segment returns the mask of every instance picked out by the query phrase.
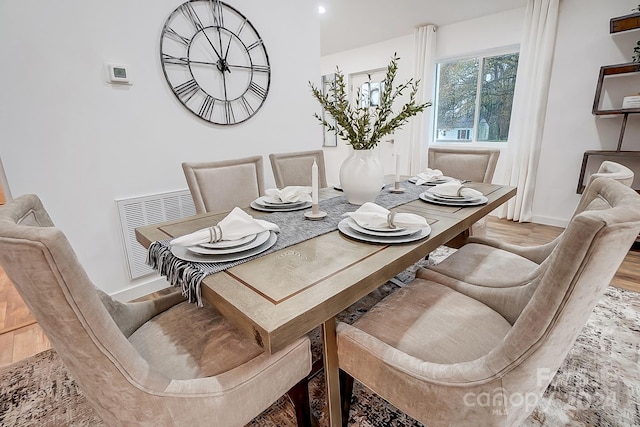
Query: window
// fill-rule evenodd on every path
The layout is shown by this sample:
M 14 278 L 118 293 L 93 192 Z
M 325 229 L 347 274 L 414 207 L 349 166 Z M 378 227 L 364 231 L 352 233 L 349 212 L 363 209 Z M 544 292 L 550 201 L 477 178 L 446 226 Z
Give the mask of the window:
M 371 81 L 363 83 L 360 87 L 360 108 L 374 107 L 378 106 L 380 102 L 380 94 L 383 89 L 384 91 L 384 82 L 369 82 Z
M 518 61 L 518 52 L 492 56 L 481 56 L 456 60 L 437 64 L 437 91 L 435 107 L 436 122 L 434 140 L 441 141 L 507 142 L 508 136 Z

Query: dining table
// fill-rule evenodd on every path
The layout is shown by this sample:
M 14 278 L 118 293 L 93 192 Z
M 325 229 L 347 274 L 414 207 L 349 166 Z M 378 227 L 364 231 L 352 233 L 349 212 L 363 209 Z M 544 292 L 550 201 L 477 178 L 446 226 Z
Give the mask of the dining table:
M 321 325 L 323 344 L 323 361 L 326 386 L 327 414 L 330 426 L 341 426 L 341 411 L 335 316 L 365 296 L 461 233 L 515 195 L 516 189 L 510 186 L 468 182 L 465 186 L 480 191 L 487 199 L 485 203 L 471 206 L 455 206 L 447 204 L 434 204 L 420 198 L 420 194 L 428 188 L 405 181 L 401 184 L 410 191 L 399 194 L 393 193 L 393 184 L 383 187 L 379 199 L 391 205 L 390 211 L 413 213 L 426 218 L 431 232 L 419 240 L 395 243 L 381 243 L 354 238 L 337 229 L 334 225 L 344 218 L 331 218 L 336 212 L 355 211 L 359 206 L 349 204 L 342 192 L 332 187 L 319 189 L 319 208 L 329 215 L 316 221 L 304 218 L 304 211 L 286 212 L 291 218 L 283 223 L 302 224 L 307 229 L 322 228 L 321 233 L 286 246 L 269 251 L 206 276 L 201 281 L 199 290 L 202 299 L 212 305 L 267 352 L 274 353 Z M 204 213 L 176 220 L 138 227 L 135 231 L 138 242 L 147 249 L 156 242 L 163 242 L 212 226 L 225 217 L 226 213 Z M 255 218 L 270 219 L 270 213 L 248 207 L 243 209 Z M 285 233 L 296 234 L 297 227 L 282 228 L 279 239 L 287 238 Z

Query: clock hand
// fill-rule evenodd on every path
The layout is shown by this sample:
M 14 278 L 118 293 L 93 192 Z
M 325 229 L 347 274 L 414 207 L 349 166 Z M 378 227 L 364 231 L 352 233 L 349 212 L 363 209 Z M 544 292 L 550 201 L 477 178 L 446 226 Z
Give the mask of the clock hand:
M 205 30 L 203 29 L 202 31 L 206 38 L 209 43 L 214 51 L 219 60 L 223 60 L 223 59 L 214 46 Z
M 220 0 L 209 0 L 209 6 L 212 13 L 214 22 L 214 26 L 218 32 L 218 40 L 220 48 L 220 52 L 219 59 L 226 62 L 227 55 L 225 54 L 223 59 L 222 54 L 223 49 L 222 46 L 221 28 L 225 27 L 224 26 L 224 20 L 222 6 Z

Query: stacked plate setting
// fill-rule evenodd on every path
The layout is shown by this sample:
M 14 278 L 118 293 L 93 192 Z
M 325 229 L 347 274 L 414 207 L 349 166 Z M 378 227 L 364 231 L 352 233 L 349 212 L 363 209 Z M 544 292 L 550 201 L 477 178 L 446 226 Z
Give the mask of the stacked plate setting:
M 171 251 L 175 256 L 186 261 L 199 262 L 230 262 L 246 258 L 260 253 L 272 247 L 277 242 L 277 233 L 267 230 L 256 234 L 249 235 L 237 240 L 224 240 L 213 243 L 205 243 L 198 245 L 186 247 L 178 246 L 172 246 Z
M 371 227 L 359 224 L 353 218 L 344 218 L 338 225 L 338 229 L 344 234 L 355 239 L 367 242 L 391 244 L 398 243 L 406 243 L 416 241 L 427 237 L 430 233 L 431 229 L 429 225 L 419 228 L 401 228 L 379 227 Z
M 267 196 L 262 196 L 250 203 L 251 208 L 261 211 L 274 212 L 283 212 L 301 210 L 311 207 L 311 202 L 305 201 L 299 201 L 293 202 L 283 201 Z
M 431 203 L 450 206 L 475 206 L 484 204 L 488 202 L 488 198 L 484 195 L 474 196 L 448 195 L 438 193 L 436 188 L 431 188 L 419 195 L 420 199 Z

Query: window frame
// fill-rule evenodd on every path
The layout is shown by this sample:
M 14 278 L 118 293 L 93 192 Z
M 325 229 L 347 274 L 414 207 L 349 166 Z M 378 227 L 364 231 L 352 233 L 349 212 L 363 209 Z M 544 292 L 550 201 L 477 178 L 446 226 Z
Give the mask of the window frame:
M 485 58 L 490 57 L 506 55 L 516 53 L 520 54 L 520 44 L 513 44 L 500 47 L 470 52 L 464 54 L 452 56 L 436 58 L 434 62 L 434 74 L 433 89 L 434 99 L 431 120 L 430 145 L 447 146 L 454 146 L 458 145 L 468 147 L 493 148 L 505 148 L 509 141 L 477 141 L 480 107 L 480 99 L 482 80 L 482 72 Z M 476 90 L 473 135 L 473 139 L 469 140 L 438 140 L 437 116 L 439 97 L 439 80 L 438 65 L 442 63 L 473 59 L 477 58 L 479 62 L 478 69 L 478 78 L 476 84 Z M 514 95 L 517 87 L 517 77 L 514 89 Z

